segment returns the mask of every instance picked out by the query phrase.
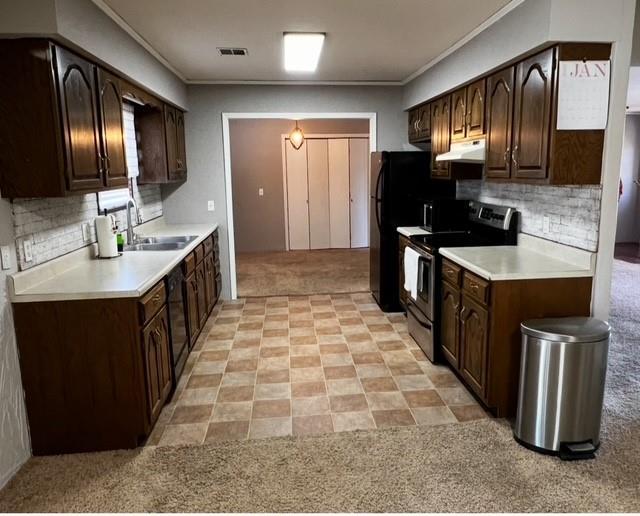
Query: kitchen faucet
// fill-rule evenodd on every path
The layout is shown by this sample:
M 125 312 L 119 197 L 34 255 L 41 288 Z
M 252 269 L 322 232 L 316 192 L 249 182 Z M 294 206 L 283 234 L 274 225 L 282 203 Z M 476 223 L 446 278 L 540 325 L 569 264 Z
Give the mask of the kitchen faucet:
M 132 221 L 131 216 L 131 207 L 135 208 L 136 218 L 136 223 L 140 224 L 141 222 L 137 205 L 134 199 L 130 197 L 127 202 L 126 206 L 127 226 L 127 245 L 133 245 L 137 239 L 137 235 L 134 233 Z

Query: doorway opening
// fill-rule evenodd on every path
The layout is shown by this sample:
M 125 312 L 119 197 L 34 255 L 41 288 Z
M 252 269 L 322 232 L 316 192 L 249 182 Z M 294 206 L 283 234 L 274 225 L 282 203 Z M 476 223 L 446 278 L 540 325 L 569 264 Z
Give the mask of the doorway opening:
M 261 115 L 256 117 L 244 115 L 227 115 L 225 141 L 227 188 L 232 297 L 265 297 L 364 292 L 369 290 L 369 259 L 368 250 L 369 228 L 369 159 L 371 150 L 375 149 L 375 114 L 311 115 Z M 297 122 L 305 138 L 297 149 L 288 138 Z

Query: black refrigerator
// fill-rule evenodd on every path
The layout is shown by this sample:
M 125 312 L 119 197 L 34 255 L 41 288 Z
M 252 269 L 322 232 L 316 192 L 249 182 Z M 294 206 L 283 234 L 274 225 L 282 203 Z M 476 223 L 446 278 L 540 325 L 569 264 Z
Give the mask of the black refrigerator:
M 423 222 L 423 201 L 436 198 L 455 198 L 455 181 L 443 180 L 431 180 L 430 175 L 431 156 L 429 152 L 416 151 L 396 152 L 383 151 L 371 153 L 370 196 L 370 288 L 373 296 L 384 312 L 401 311 L 399 296 L 399 251 L 397 226 L 420 226 Z

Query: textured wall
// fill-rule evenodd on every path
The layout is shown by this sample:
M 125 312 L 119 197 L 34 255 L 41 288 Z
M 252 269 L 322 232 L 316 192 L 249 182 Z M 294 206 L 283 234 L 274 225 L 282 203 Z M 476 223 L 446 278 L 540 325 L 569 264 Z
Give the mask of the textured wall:
M 197 223 L 210 222 L 219 223 L 223 288 L 223 296 L 228 298 L 230 294 L 229 264 L 222 129 L 222 113 L 276 113 L 377 112 L 377 150 L 402 150 L 406 141 L 406 114 L 401 111 L 401 87 L 313 86 L 283 86 L 193 85 L 188 88 L 189 111 L 186 116 L 186 140 L 189 177 L 188 182 L 176 187 L 168 186 L 163 189 L 163 205 L 167 221 L 176 223 L 187 222 Z M 215 200 L 215 212 L 207 212 L 207 200 Z
M 493 183 L 481 181 L 457 181 L 457 197 L 518 208 L 521 214 L 521 228 L 522 232 L 556 242 L 591 251 L 597 251 L 598 241 L 601 187 L 559 187 L 528 185 L 509 183 Z M 543 217 L 548 215 L 550 222 L 549 232 L 544 232 Z
M 640 242 L 640 199 L 638 195 L 638 186 L 633 182 L 640 179 L 640 115 L 627 115 L 625 124 L 624 143 L 621 164 L 621 178 L 623 185 L 623 194 L 619 201 L 616 234 L 616 242 Z
M 16 341 L 10 304 L 7 297 L 7 275 L 16 272 L 15 260 L 10 271 L 0 271 L 0 488 L 5 484 L 30 455 L 30 445 L 16 345 Z M 8 201 L 0 199 L 0 245 L 9 245 L 13 248 L 13 228 L 11 220 L 11 208 Z

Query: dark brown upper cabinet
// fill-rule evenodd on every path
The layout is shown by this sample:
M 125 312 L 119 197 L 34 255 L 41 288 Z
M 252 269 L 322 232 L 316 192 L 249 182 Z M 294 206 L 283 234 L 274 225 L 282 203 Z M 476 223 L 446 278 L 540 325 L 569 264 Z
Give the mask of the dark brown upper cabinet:
M 515 96 L 515 106 L 513 118 L 513 147 L 511 152 L 512 168 L 512 177 L 520 179 L 543 179 L 547 177 L 548 157 L 550 130 L 551 104 L 555 74 L 554 65 L 554 59 L 555 49 L 552 48 L 519 63 L 516 67 Z
M 481 79 L 473 83 L 452 93 L 451 100 L 452 111 L 451 120 L 451 140 L 454 141 L 477 137 L 484 135 L 485 127 L 484 121 L 485 113 L 485 80 Z
M 128 180 L 123 133 L 123 104 L 119 78 L 112 74 L 98 68 L 99 101 L 102 141 L 102 161 L 107 187 L 127 186 Z
M 428 141 L 431 137 L 430 104 L 425 104 L 409 111 L 408 116 L 408 138 L 410 143 L 419 143 Z
M 57 66 L 56 73 L 61 119 L 61 127 L 65 152 L 65 169 L 68 189 L 72 191 L 100 190 L 104 182 L 104 161 L 101 148 L 101 129 L 98 117 L 97 103 L 96 66 L 63 48 L 55 47 L 55 57 Z
M 490 76 L 487 80 L 487 120 L 485 177 L 490 178 L 509 178 L 511 174 L 511 142 L 513 111 L 514 67 L 509 67 Z
M 451 96 L 446 96 L 435 100 L 431 104 L 431 145 L 432 167 L 431 177 L 445 179 L 450 178 L 450 170 L 448 162 L 436 161 L 436 157 L 440 154 L 448 152 L 450 144 L 450 110 Z
M 137 181 L 141 184 L 159 184 L 185 181 L 187 177 L 184 114 L 181 110 L 160 102 L 160 103 L 147 103 L 143 106 L 136 106 L 135 113 L 136 130 L 140 133 L 140 148 L 141 152 L 140 165 L 140 175 Z
M 45 39 L 28 38 L 0 41 L 0 60 L 3 64 L 3 73 L 0 79 L 0 111 L 4 116 L 0 129 L 0 191 L 3 197 L 13 198 L 30 197 L 59 197 L 77 193 L 89 193 L 127 184 L 118 79 L 86 59 Z

